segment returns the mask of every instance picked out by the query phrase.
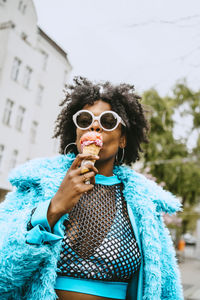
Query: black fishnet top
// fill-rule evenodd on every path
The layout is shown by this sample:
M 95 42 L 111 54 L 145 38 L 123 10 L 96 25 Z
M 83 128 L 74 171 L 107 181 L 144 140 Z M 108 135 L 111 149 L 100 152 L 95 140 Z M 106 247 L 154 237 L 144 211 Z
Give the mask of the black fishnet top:
M 83 195 L 77 204 L 72 210 L 69 215 L 69 219 L 65 223 L 65 234 L 62 243 L 62 247 L 58 264 L 58 271 L 56 275 L 85 279 L 109 281 L 128 282 L 139 269 L 141 262 L 141 256 L 128 215 L 126 203 L 122 193 L 122 183 L 111 185 L 95 184 L 94 189 L 89 193 Z

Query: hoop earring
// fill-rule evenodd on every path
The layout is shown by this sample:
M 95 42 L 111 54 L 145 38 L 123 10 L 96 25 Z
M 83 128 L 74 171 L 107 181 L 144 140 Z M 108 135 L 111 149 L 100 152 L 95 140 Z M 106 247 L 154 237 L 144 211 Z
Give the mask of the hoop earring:
M 65 156 L 67 154 L 67 150 L 71 145 L 75 145 L 76 147 L 76 143 L 75 142 L 71 142 L 73 143 L 70 143 L 65 147 L 63 152 Z
M 120 164 L 122 164 L 124 159 L 124 152 L 125 152 L 124 148 L 120 148 L 118 149 L 122 149 L 122 153 L 120 161 L 118 156 L 119 150 L 118 153 L 116 154 L 116 158 L 115 158 L 117 163 Z

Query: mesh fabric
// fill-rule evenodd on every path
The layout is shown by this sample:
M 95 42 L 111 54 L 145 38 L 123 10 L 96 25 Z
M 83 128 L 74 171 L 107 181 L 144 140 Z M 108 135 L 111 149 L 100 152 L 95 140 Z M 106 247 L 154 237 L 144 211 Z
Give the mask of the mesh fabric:
M 77 278 L 110 281 L 117 281 L 128 282 L 138 270 L 141 263 L 141 256 L 128 215 L 126 203 L 122 193 L 122 184 L 116 184 L 111 186 L 107 185 L 96 184 L 91 192 L 84 194 L 76 205 L 71 211 L 69 215 L 69 219 L 65 222 L 65 235 L 62 243 L 62 247 L 58 264 L 58 276 L 67 276 Z

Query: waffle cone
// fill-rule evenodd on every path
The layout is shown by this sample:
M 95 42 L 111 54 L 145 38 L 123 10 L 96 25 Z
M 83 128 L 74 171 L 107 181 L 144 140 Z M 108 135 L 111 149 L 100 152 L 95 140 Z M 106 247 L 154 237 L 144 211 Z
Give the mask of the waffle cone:
M 101 148 L 98 146 L 97 147 L 94 143 L 87 146 L 84 146 L 83 149 L 83 154 L 85 154 L 98 155 Z
M 100 151 L 101 147 L 95 145 L 95 144 L 91 144 L 87 146 L 84 146 L 82 152 L 83 154 L 98 155 Z M 89 169 L 83 165 L 86 163 L 88 163 L 88 159 L 87 161 L 83 161 L 82 166 L 82 168 L 81 173 L 85 173 L 89 171 Z M 95 161 L 96 160 L 90 160 L 90 163 L 91 161 L 94 165 Z

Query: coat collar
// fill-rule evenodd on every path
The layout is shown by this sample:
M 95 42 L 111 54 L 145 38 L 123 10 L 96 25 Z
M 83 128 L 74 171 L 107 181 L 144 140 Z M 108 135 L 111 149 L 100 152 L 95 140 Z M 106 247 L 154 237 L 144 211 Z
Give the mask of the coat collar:
M 115 167 L 114 172 L 118 177 L 124 184 L 127 194 L 136 193 L 140 194 L 146 202 L 152 202 L 155 204 L 157 212 L 163 212 L 171 214 L 177 211 L 181 210 L 181 204 L 179 200 L 170 192 L 163 189 L 163 188 L 153 181 L 148 179 L 143 175 L 136 172 L 128 167 L 124 166 Z
M 16 168 L 10 173 L 9 180 L 13 186 L 20 188 L 29 187 L 37 185 L 41 185 L 45 190 L 49 190 L 54 186 L 58 188 L 69 167 L 70 167 L 75 157 L 74 153 L 66 155 L 60 155 L 55 157 L 34 159 Z M 124 183 L 124 190 L 126 197 L 130 203 L 133 201 L 133 195 L 138 194 L 142 198 L 144 203 L 156 208 L 156 212 L 174 213 L 182 208 L 178 199 L 169 192 L 164 190 L 154 182 L 150 180 L 126 166 L 116 166 L 114 169 L 114 174 Z

